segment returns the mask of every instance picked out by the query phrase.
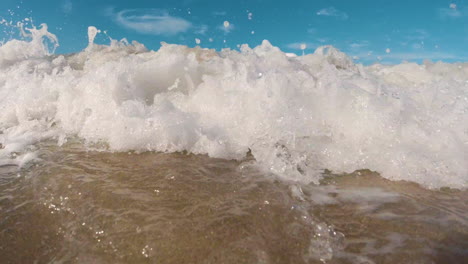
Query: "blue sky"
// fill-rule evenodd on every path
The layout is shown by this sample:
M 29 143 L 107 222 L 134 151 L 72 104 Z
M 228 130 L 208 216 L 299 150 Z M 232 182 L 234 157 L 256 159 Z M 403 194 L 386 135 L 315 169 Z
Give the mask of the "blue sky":
M 308 0 L 286 1 L 250 0 L 227 1 L 211 0 L 152 0 L 45 0 L 41 1 L 29 0 L 0 0 L 0 18 L 15 22 L 31 17 L 36 25 L 47 23 L 50 31 L 58 36 L 61 44 L 56 53 L 69 53 L 81 50 L 87 46 L 87 27 L 92 25 L 104 31 L 114 39 L 136 40 L 150 49 L 158 49 L 161 41 L 192 46 L 197 46 L 196 39 L 200 39 L 200 46 L 214 49 L 236 48 L 238 44 L 248 44 L 253 47 L 259 45 L 265 38 L 286 52 L 301 54 L 301 44 L 306 44 L 305 53 L 312 53 L 316 47 L 323 45 L 332 45 L 345 52 L 359 62 L 367 64 L 379 61 L 386 63 L 398 63 L 404 60 L 420 62 L 424 59 L 451 61 L 468 61 L 468 0 L 334 0 Z M 0 26 L 0 40 L 8 39 L 12 36 L 8 28 Z M 100 43 L 109 43 L 108 38 L 101 33 L 95 40 Z

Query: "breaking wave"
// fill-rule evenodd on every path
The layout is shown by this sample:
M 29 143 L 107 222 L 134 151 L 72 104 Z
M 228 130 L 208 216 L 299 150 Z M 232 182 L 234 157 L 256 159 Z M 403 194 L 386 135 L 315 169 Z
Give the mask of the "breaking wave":
M 58 39 L 43 26 L 24 30 L 31 40 L 10 40 L 0 47 L 0 165 L 21 165 L 34 159 L 34 144 L 40 141 L 54 139 L 61 145 L 69 138 L 78 137 L 90 145 L 104 143 L 106 151 L 150 151 L 173 152 L 183 151 L 220 158 L 241 160 L 250 152 L 259 166 L 286 180 L 317 183 L 325 169 L 338 173 L 364 169 L 376 170 L 387 179 L 413 181 L 430 188 L 446 186 L 466 189 L 468 182 L 468 64 L 426 63 L 422 65 L 407 63 L 392 66 L 378 65 L 365 66 L 356 64 L 345 54 L 330 46 L 320 47 L 313 54 L 292 57 L 266 41 L 254 48 L 243 45 L 239 51 L 227 49 L 220 51 L 164 43 L 158 51 L 147 50 L 141 43 L 112 40 L 110 45 L 97 45 L 92 42 L 99 30 L 91 26 L 89 32 L 90 44 L 84 51 L 68 55 L 54 55 L 49 47 L 58 46 Z

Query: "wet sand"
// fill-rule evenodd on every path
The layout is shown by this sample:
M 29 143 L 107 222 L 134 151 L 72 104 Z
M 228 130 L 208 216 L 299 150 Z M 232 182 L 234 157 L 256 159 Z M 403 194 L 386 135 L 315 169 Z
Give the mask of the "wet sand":
M 468 258 L 468 192 L 450 189 L 428 190 L 408 182 L 391 182 L 370 171 L 360 171 L 347 175 L 327 175 L 320 185 L 304 185 L 282 181 L 257 169 L 250 159 L 240 162 L 215 159 L 200 155 L 149 153 L 112 153 L 86 150 L 80 144 L 70 144 L 60 147 L 44 143 L 38 151 L 41 160 L 21 170 L 14 166 L 0 166 L 0 263 L 332 263 L 461 263 Z

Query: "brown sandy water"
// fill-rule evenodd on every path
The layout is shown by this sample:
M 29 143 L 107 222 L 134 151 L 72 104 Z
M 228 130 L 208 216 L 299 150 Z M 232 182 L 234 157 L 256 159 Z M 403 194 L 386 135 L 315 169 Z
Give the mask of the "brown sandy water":
M 111 153 L 85 150 L 78 143 L 60 147 L 44 144 L 39 151 L 41 161 L 20 170 L 15 166 L 0 167 L 0 263 L 323 263 L 467 263 L 468 255 L 468 192 L 448 189 L 428 190 L 412 183 L 388 181 L 369 171 L 362 171 L 347 175 L 328 175 L 319 186 L 288 183 L 257 170 L 251 161 L 238 162 L 215 159 L 199 155 L 148 153 Z

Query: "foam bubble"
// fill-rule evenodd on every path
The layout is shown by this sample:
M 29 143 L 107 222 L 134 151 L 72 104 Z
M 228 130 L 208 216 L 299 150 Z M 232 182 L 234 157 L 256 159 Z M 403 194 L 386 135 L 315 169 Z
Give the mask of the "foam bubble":
M 368 67 L 357 65 L 345 54 L 330 46 L 319 47 L 314 54 L 297 57 L 286 54 L 266 41 L 254 49 L 242 44 L 239 52 L 227 49 L 220 51 L 165 44 L 157 51 L 148 51 L 140 43 L 112 40 L 110 45 L 94 45 L 93 49 L 66 56 L 52 56 L 43 39 L 49 39 L 55 46 L 59 41 L 43 27 L 27 29 L 31 41 L 11 40 L 0 47 L 0 143 L 3 147 L 0 159 L 8 160 L 14 152 L 27 152 L 27 146 L 45 139 L 56 139 L 61 144 L 69 137 L 77 136 L 89 143 L 104 143 L 110 151 L 185 151 L 230 159 L 242 159 L 250 152 L 262 168 L 288 180 L 304 182 L 318 182 L 324 169 L 340 172 L 351 172 L 358 169 L 375 170 L 388 179 L 414 181 L 429 187 L 445 186 L 466 188 L 468 173 L 466 158 L 468 139 L 467 127 L 468 95 L 467 82 L 468 64 L 427 63 L 423 65 L 408 63 L 393 66 L 373 65 Z M 97 33 L 91 26 L 90 43 Z

